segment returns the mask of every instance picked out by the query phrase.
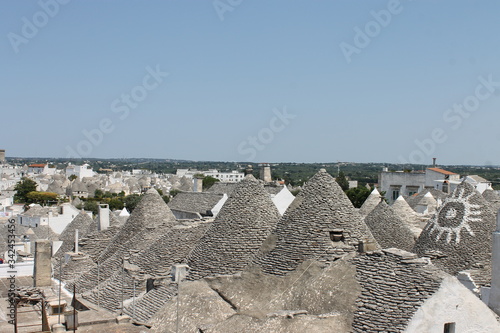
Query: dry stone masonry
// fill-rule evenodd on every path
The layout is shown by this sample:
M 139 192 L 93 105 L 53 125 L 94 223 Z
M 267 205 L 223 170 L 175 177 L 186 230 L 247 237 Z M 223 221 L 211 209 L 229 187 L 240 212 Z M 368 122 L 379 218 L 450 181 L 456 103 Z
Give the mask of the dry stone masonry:
M 482 267 L 491 260 L 491 235 L 496 226 L 495 214 L 490 209 L 488 204 L 481 194 L 475 190 L 473 186 L 463 181 L 456 189 L 451 196 L 447 198 L 437 212 L 429 221 L 416 242 L 415 251 L 421 256 L 431 257 L 434 263 L 453 275 L 462 270 Z
M 393 210 L 408 226 L 412 231 L 414 235 L 418 238 L 422 230 L 420 226 L 420 222 L 421 220 L 417 214 L 409 205 L 401 194 L 393 203 L 391 206 Z
M 247 175 L 238 185 L 226 202 L 210 228 L 202 238 L 199 244 L 193 251 L 189 257 L 188 264 L 191 268 L 190 279 L 196 279 L 208 276 L 237 273 L 253 260 L 263 242 L 275 227 L 280 216 L 278 210 L 271 200 L 268 193 L 264 189 L 263 185 L 251 175 Z
M 359 213 L 364 217 L 368 215 L 379 203 L 381 199 L 381 195 L 380 194 L 376 188 L 373 189 L 373 190 L 360 208 Z
M 413 315 L 424 301 L 437 291 L 445 274 L 434 266 L 428 264 L 427 260 L 419 259 L 415 254 L 397 249 L 387 249 L 380 252 L 375 252 L 371 254 L 358 256 L 352 260 L 357 270 L 356 277 L 362 287 L 361 296 L 356 300 L 357 310 L 354 314 L 353 327 L 353 332 L 403 332 Z
M 175 219 L 172 213 L 161 197 L 155 189 L 150 189 L 143 197 L 127 221 L 109 243 L 104 251 L 96 261 L 100 263 L 99 278 L 97 278 L 98 274 L 98 270 L 96 266 L 81 275 L 74 283 L 77 291 L 81 293 L 95 288 L 96 284 L 100 283 L 113 276 L 116 271 L 122 267 L 124 258 L 129 256 L 131 251 L 140 251 L 148 247 L 160 237 L 171 229 Z
M 54 257 L 59 258 L 63 256 L 67 252 L 74 252 L 75 233 L 77 229 L 79 238 L 86 236 L 92 228 L 95 223 L 89 215 L 85 211 L 81 211 L 66 227 L 60 235 L 58 240 L 63 242 L 61 246 L 58 250 Z
M 370 245 L 374 248 L 379 248 L 369 229 L 333 177 L 322 169 L 309 180 L 285 213 L 279 222 L 275 232 L 267 239 L 262 248 L 260 257 L 256 262 L 263 267 L 264 272 L 271 274 L 283 275 L 296 269 L 299 264 L 306 260 L 312 259 L 330 261 L 343 257 L 347 253 L 356 251 L 361 246 L 366 246 Z
M 138 204 L 127 221 L 120 230 L 106 250 L 102 254 L 98 260 L 103 261 L 110 257 L 115 252 L 119 250 L 123 250 L 123 245 L 140 232 L 147 228 L 153 229 L 164 224 L 172 224 L 175 220 L 174 216 L 159 194 L 155 189 L 150 189 L 144 196 Z
M 382 248 L 398 248 L 407 251 L 411 251 L 415 244 L 415 238 L 412 232 L 408 226 L 394 211 L 383 199 L 368 215 L 364 220 L 370 229 L 373 235 Z

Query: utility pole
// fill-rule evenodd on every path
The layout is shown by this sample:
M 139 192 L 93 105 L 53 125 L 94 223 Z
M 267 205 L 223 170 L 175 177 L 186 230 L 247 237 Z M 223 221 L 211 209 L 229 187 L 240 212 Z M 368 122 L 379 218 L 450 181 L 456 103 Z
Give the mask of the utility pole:
M 135 317 L 135 298 L 136 288 L 135 281 L 135 277 L 133 277 L 133 304 L 132 302 L 133 306 L 133 317 Z
M 60 265 L 59 270 L 59 285 L 58 306 L 59 310 L 58 311 L 58 324 L 62 323 L 61 322 L 61 296 L 62 272 L 62 256 L 59 261 Z
M 181 281 L 186 277 L 187 271 L 189 268 L 189 266 L 185 264 L 179 264 L 173 266 L 171 271 L 172 279 L 177 285 L 177 289 L 176 318 L 176 332 L 178 333 L 179 332 L 180 316 L 180 289 Z
M 97 265 L 97 304 L 99 308 L 100 306 L 100 263 L 98 260 Z

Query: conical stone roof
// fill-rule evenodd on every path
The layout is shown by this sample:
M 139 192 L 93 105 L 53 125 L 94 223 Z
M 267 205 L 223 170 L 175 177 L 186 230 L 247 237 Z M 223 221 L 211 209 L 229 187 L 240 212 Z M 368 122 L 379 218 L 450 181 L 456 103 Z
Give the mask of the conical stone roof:
M 156 189 L 151 189 L 146 192 L 137 205 L 128 219 L 100 257 L 100 261 L 103 261 L 111 256 L 118 248 L 122 246 L 143 230 L 147 228 L 152 229 L 165 225 L 171 225 L 175 222 L 175 218 L 170 209 L 159 194 Z
M 490 207 L 493 212 L 497 212 L 500 208 L 500 197 L 495 191 L 490 188 L 490 189 L 485 190 L 482 194 L 485 199 L 490 205 Z
M 437 202 L 435 198 L 434 198 L 430 192 L 427 192 L 423 197 L 418 203 L 417 205 L 436 205 L 437 207 Z
M 265 241 L 260 257 L 256 262 L 263 268 L 264 272 L 271 274 L 282 275 L 292 271 L 305 260 L 312 259 L 328 261 L 342 257 L 347 253 L 356 251 L 360 242 L 371 244 L 374 249 L 378 247 L 369 229 L 350 201 L 332 176 L 322 169 L 309 180 L 285 213 L 279 222 L 276 231 Z M 340 233 L 340 240 L 331 240 Z
M 399 196 L 391 205 L 394 210 L 403 214 L 406 216 L 411 216 L 415 214 L 416 212 L 412 209 L 408 203 L 402 195 L 399 195 Z
M 366 216 L 380 203 L 380 199 L 381 195 L 380 194 L 376 188 L 374 188 L 374 189 L 370 194 L 363 204 L 360 208 L 359 212 L 362 216 Z
M 463 181 L 456 189 L 451 196 L 444 200 L 443 204 L 436 213 L 428 222 L 416 242 L 415 251 L 419 256 L 428 256 L 432 258 L 434 263 L 454 275 L 462 270 L 478 267 L 491 260 L 491 235 L 496 226 L 495 214 L 489 209 L 488 204 L 481 194 L 475 190 L 473 186 Z
M 417 238 L 420 234 L 422 229 L 420 226 L 420 220 L 417 214 L 409 205 L 401 194 L 393 203 L 391 206 L 394 212 L 407 224 Z
M 431 193 L 427 192 L 420 200 L 416 206 L 415 209 L 417 213 L 430 215 L 435 213 L 438 207 L 438 203 Z
M 485 200 L 491 203 L 492 202 L 496 202 L 500 201 L 500 197 L 495 191 L 490 188 L 491 189 L 486 189 L 482 194 Z
M 412 209 L 416 210 L 416 207 L 418 204 L 427 193 L 431 193 L 431 194 L 435 199 L 435 200 L 439 199 L 443 200 L 450 195 L 442 191 L 432 188 L 427 188 L 417 194 L 411 196 L 406 199 L 408 203 Z
M 48 185 L 47 190 L 47 192 L 57 193 L 59 195 L 65 195 L 66 193 L 65 189 L 63 186 L 62 182 L 58 180 L 56 180 L 54 181 Z
M 78 179 L 75 179 L 71 185 L 71 191 L 74 192 L 88 192 L 88 189 L 86 185 L 77 178 Z
M 415 243 L 415 239 L 413 233 L 408 226 L 383 199 L 364 220 L 370 229 L 373 235 L 382 248 L 398 248 L 407 251 L 411 251 Z
M 262 244 L 275 227 L 280 217 L 279 213 L 262 184 L 250 175 L 240 182 L 226 202 L 212 225 L 189 256 L 188 263 L 190 267 L 190 278 L 195 279 L 210 276 L 229 274 L 233 274 L 242 270 L 254 258 Z
M 63 257 L 65 253 L 69 252 L 73 252 L 75 249 L 74 243 L 75 239 L 75 233 L 77 229 L 79 238 L 80 239 L 88 235 L 91 229 L 95 222 L 92 219 L 86 212 L 82 210 L 66 227 L 60 235 L 58 239 L 63 242 L 62 244 L 54 256 L 54 258 L 59 258 Z M 54 260 L 54 265 L 56 269 L 59 267 L 59 260 Z

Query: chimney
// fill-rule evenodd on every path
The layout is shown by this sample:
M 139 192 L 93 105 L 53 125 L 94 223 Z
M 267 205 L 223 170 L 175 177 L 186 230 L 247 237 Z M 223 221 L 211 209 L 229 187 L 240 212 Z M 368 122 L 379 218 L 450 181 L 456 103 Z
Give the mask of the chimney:
M 248 165 L 247 168 L 246 167 L 244 174 L 245 172 L 245 176 L 249 175 L 253 175 L 253 169 L 252 165 Z
M 436 167 L 436 159 L 434 156 L 433 161 L 433 167 Z
M 0 150 L 0 164 L 2 164 L 6 162 L 5 157 L 5 150 L 1 149 Z
M 51 241 L 47 240 L 36 240 L 35 243 L 35 249 L 34 272 L 34 287 L 51 286 L 52 281 L 51 278 L 51 264 L 52 246 Z
M 194 177 L 193 180 L 193 192 L 202 192 L 203 190 L 203 178 L 199 177 Z
M 74 251 L 77 255 L 79 251 L 79 233 L 78 229 L 75 229 L 75 243 L 74 245 L 75 249 Z
M 109 213 L 110 215 L 109 205 L 107 204 L 99 204 L 98 213 L 98 231 L 105 230 L 110 226 L 110 218 Z
M 262 165 L 261 163 L 260 178 L 262 180 L 268 183 L 272 182 L 271 172 L 271 168 L 269 164 L 267 163 L 263 163 Z
M 492 257 L 491 261 L 492 269 L 492 276 L 490 292 L 488 304 L 491 309 L 497 314 L 500 315 L 500 209 L 497 213 L 497 224 L 496 231 L 492 235 Z

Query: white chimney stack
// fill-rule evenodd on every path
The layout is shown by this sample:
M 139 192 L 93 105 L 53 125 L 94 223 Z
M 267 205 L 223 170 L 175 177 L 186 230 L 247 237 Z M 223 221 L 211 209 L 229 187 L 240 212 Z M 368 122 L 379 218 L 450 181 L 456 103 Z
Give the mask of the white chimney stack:
M 193 178 L 193 192 L 202 192 L 203 190 L 203 178 L 196 176 L 194 177 Z
M 78 253 L 79 251 L 79 244 L 78 240 L 79 238 L 79 233 L 78 229 L 75 229 L 75 251 L 73 252 Z
M 110 225 L 110 214 L 109 205 L 105 204 L 100 204 L 98 210 L 98 230 L 100 231 L 108 229 Z

